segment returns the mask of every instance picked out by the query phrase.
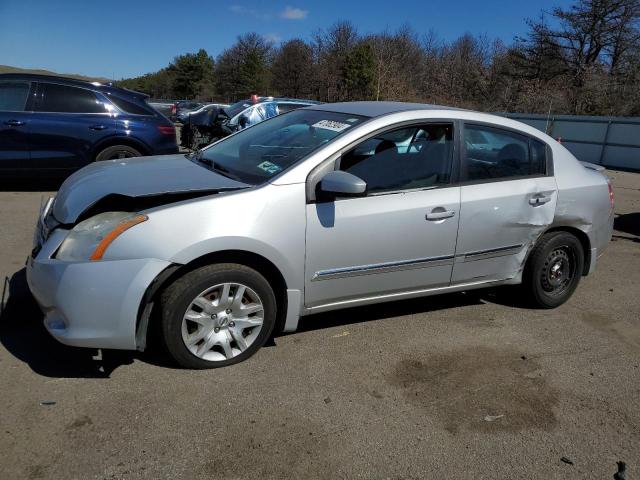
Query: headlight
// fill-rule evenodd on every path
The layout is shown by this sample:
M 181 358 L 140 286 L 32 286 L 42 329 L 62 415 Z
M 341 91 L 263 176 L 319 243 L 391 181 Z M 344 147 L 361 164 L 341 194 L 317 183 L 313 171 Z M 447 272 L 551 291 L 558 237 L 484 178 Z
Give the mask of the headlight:
M 56 255 L 57 259 L 65 261 L 101 260 L 108 247 L 118 236 L 128 229 L 148 219 L 147 215 L 125 212 L 107 212 L 99 214 L 81 222 L 72 229 L 62 243 Z

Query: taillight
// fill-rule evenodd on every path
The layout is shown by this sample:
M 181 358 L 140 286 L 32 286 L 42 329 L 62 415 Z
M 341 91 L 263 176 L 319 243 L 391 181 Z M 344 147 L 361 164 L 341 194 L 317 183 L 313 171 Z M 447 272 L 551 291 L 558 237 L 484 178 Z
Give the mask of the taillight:
M 177 107 L 176 104 L 172 104 L 171 107 L 171 112 L 174 116 L 175 115 L 177 111 Z
M 158 125 L 158 129 L 160 132 L 161 133 L 167 135 L 175 135 L 175 127 L 173 126 Z
M 610 204 L 610 209 L 612 213 L 614 211 L 615 203 L 615 198 L 614 191 L 612 185 L 610 181 L 608 181 L 608 185 Z

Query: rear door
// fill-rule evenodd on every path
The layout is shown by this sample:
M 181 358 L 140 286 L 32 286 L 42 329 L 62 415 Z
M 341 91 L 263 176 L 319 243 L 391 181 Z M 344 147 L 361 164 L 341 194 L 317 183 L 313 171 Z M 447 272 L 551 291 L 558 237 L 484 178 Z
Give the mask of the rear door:
M 31 158 L 35 167 L 50 170 L 71 170 L 79 168 L 92 161 L 93 148 L 100 140 L 115 134 L 115 122 L 106 103 L 91 90 L 79 87 L 39 81 L 36 95 L 35 112 L 30 131 Z
M 482 124 L 467 123 L 463 126 L 461 161 L 461 199 L 459 232 L 451 284 L 460 284 L 508 279 L 517 275 L 529 249 L 538 237 L 553 221 L 557 197 L 557 187 L 553 175 L 550 149 L 543 142 L 515 131 Z
M 0 171 L 7 172 L 16 172 L 28 168 L 30 164 L 30 159 L 28 139 L 28 134 L 32 115 L 26 110 L 31 86 L 30 82 L 17 80 L 0 81 Z

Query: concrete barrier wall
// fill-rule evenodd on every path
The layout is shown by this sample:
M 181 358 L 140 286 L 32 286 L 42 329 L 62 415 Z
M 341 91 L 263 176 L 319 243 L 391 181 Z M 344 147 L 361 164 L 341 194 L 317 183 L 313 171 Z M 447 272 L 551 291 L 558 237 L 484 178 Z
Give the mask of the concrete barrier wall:
M 616 167 L 640 171 L 640 118 L 556 115 L 549 116 L 534 114 L 506 113 L 498 113 L 500 115 L 520 121 L 547 133 L 555 139 L 561 139 L 562 144 L 566 147 L 580 160 L 614 168 Z

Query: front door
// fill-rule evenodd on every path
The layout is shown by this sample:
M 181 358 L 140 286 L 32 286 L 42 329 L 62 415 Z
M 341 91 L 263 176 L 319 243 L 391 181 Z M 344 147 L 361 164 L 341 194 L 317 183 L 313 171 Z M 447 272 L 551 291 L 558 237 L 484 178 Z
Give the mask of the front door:
M 548 150 L 545 144 L 536 139 L 512 131 L 475 124 L 466 124 L 464 128 L 461 159 L 461 172 L 462 176 L 460 222 L 452 284 L 461 284 L 509 279 L 518 274 L 532 244 L 553 221 L 557 197 L 557 185 L 548 165 Z
M 459 217 L 460 187 L 449 185 L 453 153 L 453 124 L 424 124 L 385 132 L 369 139 L 342 155 L 338 167 L 367 181 L 368 193 L 365 197 L 322 200 L 307 205 L 305 288 L 305 305 L 310 308 L 335 303 L 351 303 L 377 296 L 385 296 L 449 285 L 454 257 Z
M 0 172 L 11 172 L 15 173 L 28 168 L 30 164 L 28 137 L 31 115 L 25 111 L 29 96 L 30 83 L 26 81 L 14 80 L 0 81 Z

